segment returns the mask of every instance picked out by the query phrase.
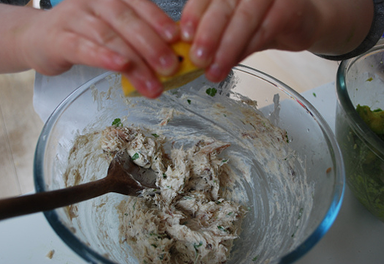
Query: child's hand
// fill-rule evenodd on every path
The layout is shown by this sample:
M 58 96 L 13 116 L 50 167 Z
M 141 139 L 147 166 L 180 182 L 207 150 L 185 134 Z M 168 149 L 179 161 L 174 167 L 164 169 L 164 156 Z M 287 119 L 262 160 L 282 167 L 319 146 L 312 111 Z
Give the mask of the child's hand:
M 11 37 L 17 37 L 19 41 L 18 47 L 19 59 L 24 65 L 46 75 L 54 75 L 62 73 L 76 64 L 80 64 L 108 69 L 115 71 L 122 71 L 130 80 L 138 90 L 148 97 L 156 97 L 161 94 L 162 88 L 154 72 L 164 75 L 169 75 L 175 72 L 178 66 L 178 59 L 168 44 L 179 39 L 179 27 L 160 9 L 154 4 L 148 0 L 66 0 L 50 10 L 44 11 L 24 8 L 19 17 L 24 22 L 15 26 Z M 11 7 L 16 16 L 21 7 Z
M 206 77 L 212 81 L 221 81 L 226 77 L 231 68 L 249 55 L 257 51 L 268 49 L 278 49 L 296 51 L 308 49 L 313 52 L 336 54 L 342 54 L 355 48 L 365 38 L 371 25 L 373 14 L 373 4 L 371 0 L 355 0 L 352 5 L 350 0 L 215 0 L 189 0 L 185 6 L 181 20 L 181 32 L 183 40 L 193 42 L 191 50 L 191 60 L 198 66 L 206 69 Z

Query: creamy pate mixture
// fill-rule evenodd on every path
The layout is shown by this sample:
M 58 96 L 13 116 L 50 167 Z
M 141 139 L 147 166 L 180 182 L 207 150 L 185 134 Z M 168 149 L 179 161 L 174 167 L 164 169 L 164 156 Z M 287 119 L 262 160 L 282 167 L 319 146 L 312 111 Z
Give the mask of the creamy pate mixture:
M 157 174 L 157 185 L 160 191 L 153 195 L 153 190 L 144 191 L 141 197 L 128 197 L 122 201 L 118 207 L 121 214 L 120 234 L 122 242 L 127 242 L 132 248 L 140 263 L 225 263 L 229 257 L 233 241 L 239 236 L 241 229 L 241 222 L 246 213 L 245 208 L 238 203 L 231 201 L 230 189 L 235 177 L 227 165 L 228 159 L 219 155 L 223 150 L 230 147 L 230 144 L 203 136 L 190 148 L 172 148 L 170 153 L 165 153 L 163 145 L 168 141 L 165 137 L 149 132 L 144 133 L 139 127 L 125 127 L 119 124 L 107 128 L 101 132 L 100 147 L 110 160 L 118 150 L 126 150 L 136 164 L 142 167 L 154 170 Z
M 123 121 L 116 119 L 109 127 L 93 128 L 93 123 L 72 142 L 64 174 L 65 187 L 105 177 L 108 166 L 116 152 L 125 150 L 136 164 L 157 173 L 157 190 L 145 190 L 139 198 L 113 194 L 104 196 L 92 203 L 82 203 L 68 207 L 69 226 L 75 230 L 77 236 L 100 254 L 118 263 L 138 263 L 130 256 L 135 255 L 139 263 L 265 263 L 273 262 L 283 251 L 294 249 L 305 229 L 307 219 L 312 207 L 313 187 L 308 185 L 302 162 L 291 148 L 291 142 L 286 131 L 278 127 L 280 103 L 276 100 L 268 118 L 258 110 L 256 102 L 236 94 L 225 92 L 225 88 L 214 96 L 204 87 L 195 93 L 170 94 L 159 101 L 143 102 L 139 104 L 135 101 L 127 102 L 130 111 L 123 111 Z M 114 117 L 108 115 L 98 120 L 98 124 L 110 123 Z M 134 123 L 139 125 L 128 125 L 124 123 Z M 105 113 L 116 112 L 111 110 Z

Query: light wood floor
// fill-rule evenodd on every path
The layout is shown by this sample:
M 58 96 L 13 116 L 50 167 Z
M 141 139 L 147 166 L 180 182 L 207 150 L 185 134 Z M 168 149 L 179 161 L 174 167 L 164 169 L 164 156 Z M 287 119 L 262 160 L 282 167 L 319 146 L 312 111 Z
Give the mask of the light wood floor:
M 34 74 L 34 70 L 21 73 L 0 75 L 0 166 L 1 170 L 0 175 L 0 197 L 5 197 L 33 191 L 33 179 L 32 174 L 34 150 L 38 137 L 43 125 L 42 122 L 35 112 L 32 105 Z
M 34 151 L 43 123 L 35 112 L 32 105 L 33 87 L 35 71 L 30 71 L 14 74 L 6 74 L 0 75 L 0 166 L 1 170 L 0 175 L 0 198 L 23 194 L 34 191 L 33 178 L 33 165 Z M 255 54 L 242 63 L 263 71 L 271 75 L 284 82 L 296 90 L 302 92 L 330 82 L 334 81 L 338 64 L 337 62 L 327 61 L 307 52 L 302 52 L 296 53 L 276 51 L 268 51 Z

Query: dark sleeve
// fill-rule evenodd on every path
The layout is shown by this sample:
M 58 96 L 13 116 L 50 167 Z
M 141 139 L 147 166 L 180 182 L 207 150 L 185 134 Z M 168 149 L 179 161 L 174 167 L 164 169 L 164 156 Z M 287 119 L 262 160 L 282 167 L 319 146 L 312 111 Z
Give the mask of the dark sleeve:
M 7 4 L 16 5 L 23 6 L 27 4 L 30 0 L 0 0 L 0 3 Z
M 180 20 L 181 16 L 182 10 L 187 0 L 150 0 L 155 3 L 165 12 L 175 21 L 176 21 Z
M 50 0 L 40 0 L 40 8 L 43 9 L 48 9 L 52 8 L 52 5 Z
M 363 42 L 354 50 L 346 54 L 334 56 L 315 54 L 323 58 L 331 60 L 345 60 L 350 58 L 355 57 L 369 50 L 379 41 L 382 36 L 384 32 L 384 0 L 373 0 L 375 9 L 374 12 L 374 16 L 372 24 L 369 32 L 367 36 Z

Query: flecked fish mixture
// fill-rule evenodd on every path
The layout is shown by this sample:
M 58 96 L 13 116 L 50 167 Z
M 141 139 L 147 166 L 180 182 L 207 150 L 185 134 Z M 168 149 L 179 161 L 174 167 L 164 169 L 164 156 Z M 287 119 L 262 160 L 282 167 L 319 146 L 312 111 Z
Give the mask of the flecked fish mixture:
M 167 142 L 166 138 L 160 135 L 143 132 L 140 128 L 119 126 L 109 126 L 102 132 L 101 147 L 106 154 L 112 157 L 117 151 L 126 150 L 137 165 L 154 170 L 157 174 L 157 184 L 159 191 L 145 190 L 140 197 L 127 197 L 118 206 L 120 214 L 120 229 L 121 243 L 127 243 L 132 249 L 140 263 L 225 263 L 230 257 L 230 253 L 235 239 L 239 237 L 241 230 L 241 223 L 246 214 L 245 206 L 231 200 L 231 192 L 236 176 L 231 171 L 228 165 L 229 160 L 221 155 L 223 150 L 230 147 L 230 144 L 203 136 L 191 147 L 187 149 L 172 147 L 168 154 L 164 150 L 164 146 Z

